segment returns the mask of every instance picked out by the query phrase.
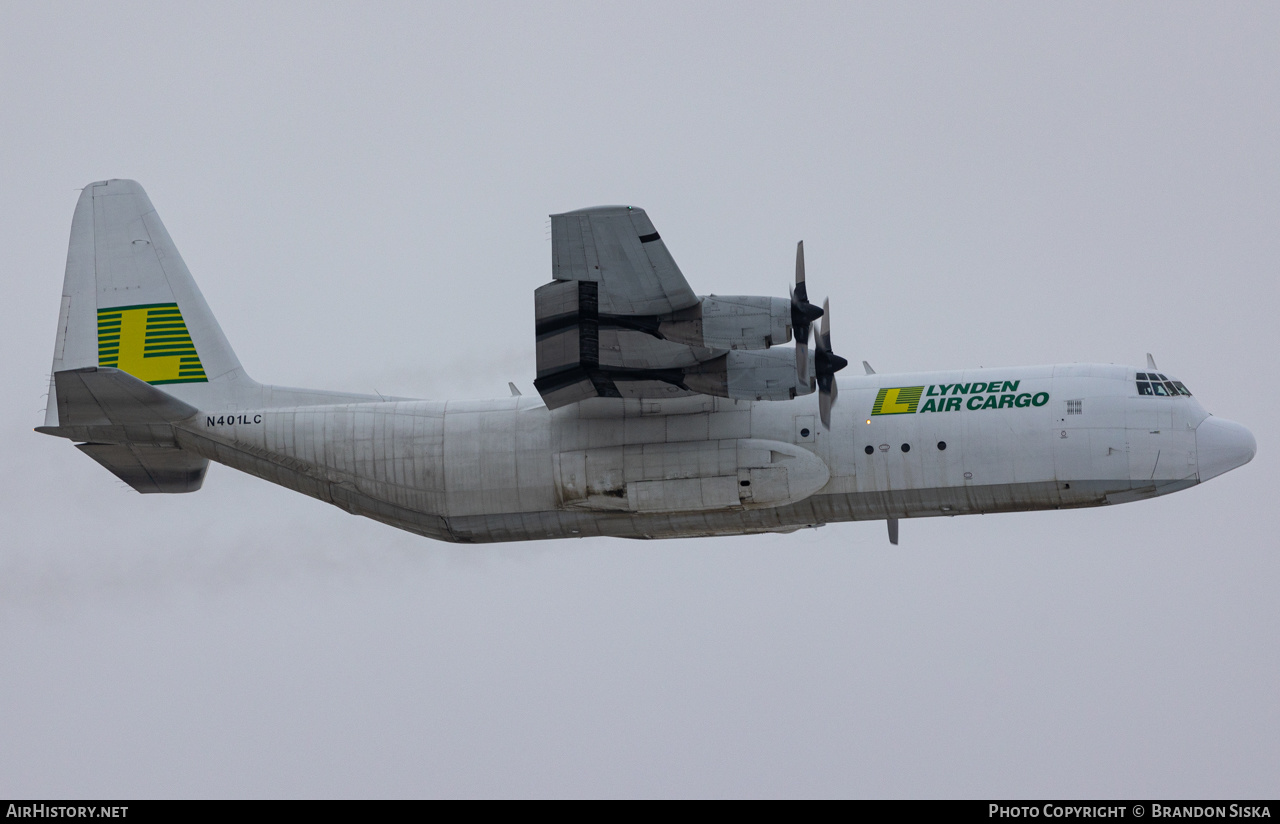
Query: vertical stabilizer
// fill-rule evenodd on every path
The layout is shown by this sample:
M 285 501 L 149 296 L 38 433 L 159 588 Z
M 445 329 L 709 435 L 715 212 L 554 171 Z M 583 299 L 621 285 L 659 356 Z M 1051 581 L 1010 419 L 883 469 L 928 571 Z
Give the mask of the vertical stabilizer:
M 115 367 L 147 383 L 164 386 L 165 392 L 200 407 L 227 393 L 232 385 L 250 383 L 144 189 L 130 179 L 94 182 L 83 189 L 73 217 L 52 372 L 91 367 Z M 58 424 L 56 388 L 51 379 L 46 425 Z

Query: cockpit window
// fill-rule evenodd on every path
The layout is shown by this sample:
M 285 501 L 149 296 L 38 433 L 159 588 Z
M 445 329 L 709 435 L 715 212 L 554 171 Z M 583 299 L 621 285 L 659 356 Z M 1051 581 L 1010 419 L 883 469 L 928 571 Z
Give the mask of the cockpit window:
M 1158 396 L 1162 397 L 1191 396 L 1191 393 L 1182 382 L 1169 379 L 1165 374 L 1137 372 L 1136 377 L 1137 392 L 1141 396 Z

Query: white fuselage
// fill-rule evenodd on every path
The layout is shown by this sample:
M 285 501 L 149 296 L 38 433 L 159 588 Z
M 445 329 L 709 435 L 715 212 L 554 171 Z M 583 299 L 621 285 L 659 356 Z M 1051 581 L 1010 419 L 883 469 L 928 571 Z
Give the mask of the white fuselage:
M 480 542 L 599 535 L 654 538 L 782 531 L 831 522 L 1092 506 L 1157 496 L 1193 485 L 1204 475 L 1198 462 L 1197 429 L 1209 416 L 1194 397 L 1138 395 L 1133 369 L 1119 365 L 1074 365 L 845 377 L 830 430 L 821 428 L 813 395 L 786 402 L 735 401 L 701 396 L 662 400 L 593 400 L 549 412 L 537 398 L 515 397 L 492 401 L 401 401 L 258 409 L 206 410 L 178 427 L 177 440 L 185 449 L 395 526 L 446 541 Z M 871 414 L 882 389 L 920 387 L 913 412 Z M 1233 452 L 1214 466 L 1238 460 Z

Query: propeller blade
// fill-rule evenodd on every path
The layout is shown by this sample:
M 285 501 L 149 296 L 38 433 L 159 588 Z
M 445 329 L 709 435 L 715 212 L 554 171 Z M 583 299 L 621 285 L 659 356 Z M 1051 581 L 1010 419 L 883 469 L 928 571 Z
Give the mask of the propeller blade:
M 796 289 L 802 300 L 807 301 L 807 292 L 805 286 L 805 272 L 803 246 L 802 240 L 797 243 L 795 283 Z
M 835 379 L 835 373 L 846 367 L 849 361 L 831 352 L 829 312 L 829 300 L 825 300 L 823 307 L 820 331 L 815 337 L 815 364 L 816 380 L 819 396 L 820 418 L 825 428 L 830 428 L 830 417 L 831 409 L 838 397 L 838 389 Z
M 798 385 L 802 386 L 808 383 L 808 360 L 807 329 L 802 339 L 799 329 L 796 329 L 796 344 L 795 348 L 796 356 L 796 369 L 798 381 Z
M 796 342 L 796 357 L 798 384 L 808 384 L 808 343 L 810 327 L 813 321 L 821 317 L 823 311 L 809 303 L 805 281 L 805 269 L 803 247 L 803 240 L 797 243 L 795 285 L 790 293 L 792 329 Z

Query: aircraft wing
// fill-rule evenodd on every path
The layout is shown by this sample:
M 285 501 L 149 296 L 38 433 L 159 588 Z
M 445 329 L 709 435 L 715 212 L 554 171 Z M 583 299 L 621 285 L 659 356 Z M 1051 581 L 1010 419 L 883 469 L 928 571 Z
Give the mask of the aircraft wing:
M 627 206 L 603 206 L 551 216 L 553 249 L 553 277 L 558 281 L 593 282 L 599 286 L 599 312 L 608 315 L 637 316 L 658 316 L 695 306 L 699 302 L 644 210 Z
M 659 331 L 664 318 L 669 322 L 681 313 L 697 314 L 701 305 L 643 209 L 624 206 L 605 206 L 552 215 L 553 281 L 535 291 L 538 374 L 535 385 L 550 409 L 594 397 L 668 397 L 694 393 L 684 383 L 684 369 L 723 354 L 710 348 L 668 339 Z
M 535 290 L 537 346 L 537 389 L 550 409 L 595 397 L 658 398 L 697 394 L 737 398 L 784 399 L 810 390 L 806 381 L 797 386 L 794 352 L 752 353 L 791 340 L 791 305 L 786 299 L 752 296 L 699 296 L 694 293 L 643 209 L 627 206 L 604 206 L 551 215 L 554 280 Z

